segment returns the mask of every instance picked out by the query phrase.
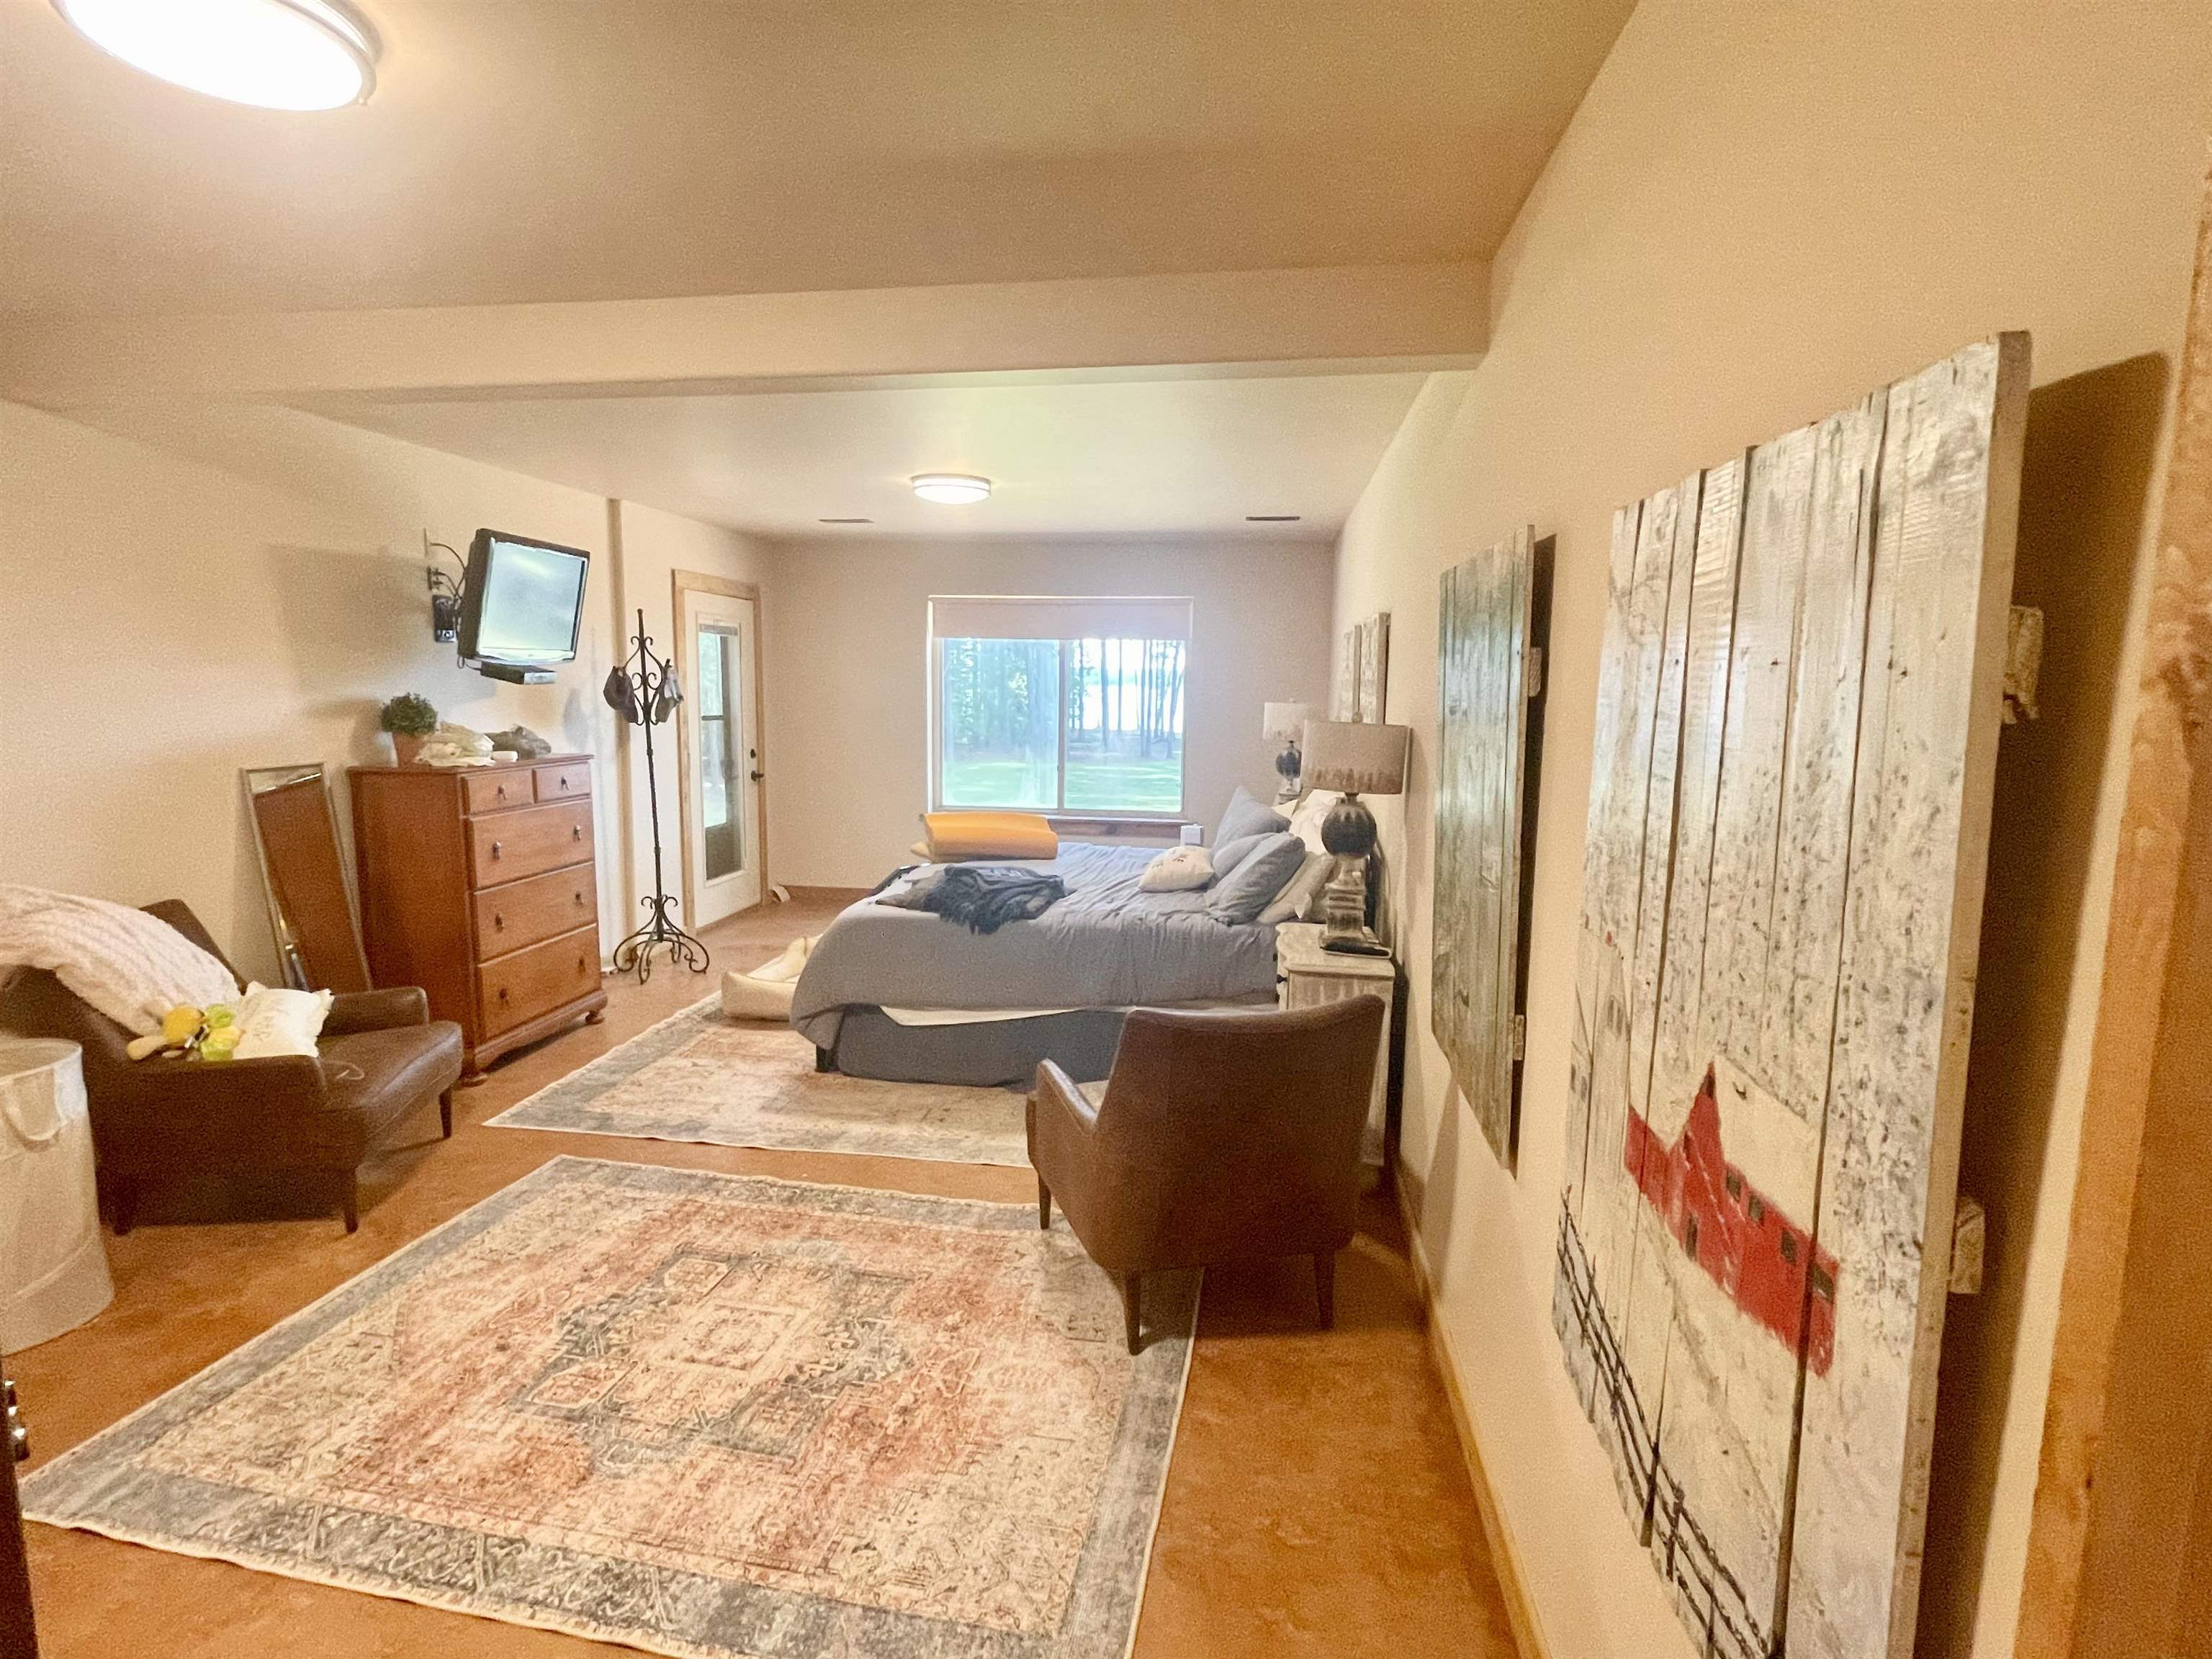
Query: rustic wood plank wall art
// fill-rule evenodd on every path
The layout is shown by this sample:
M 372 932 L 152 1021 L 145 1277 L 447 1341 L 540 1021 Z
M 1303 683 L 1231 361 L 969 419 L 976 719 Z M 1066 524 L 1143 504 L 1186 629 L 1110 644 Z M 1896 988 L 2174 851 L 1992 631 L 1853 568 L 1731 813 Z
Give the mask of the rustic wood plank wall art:
M 1453 1075 L 1495 1155 L 1510 1169 L 1516 1158 L 1521 1058 L 1516 1031 L 1524 1007 L 1524 839 L 1533 803 L 1531 700 L 1540 686 L 1529 677 L 1533 661 L 1540 662 L 1543 584 L 1533 528 L 1528 528 L 1444 573 L 1440 580 L 1438 639 L 1438 755 L 1435 809 L 1436 863 L 1432 894 L 1431 1029 Z
M 1553 1315 L 1571 1377 L 1611 1457 L 1623 1502 L 1701 1651 L 1730 1659 L 1904 1659 L 1911 1653 L 2002 682 L 2029 357 L 2025 334 L 1984 341 L 1832 416 L 1688 478 L 1616 514 L 1599 690 Z
M 1361 637 L 1358 623 L 1346 629 L 1340 638 L 1335 672 L 1328 717 L 1336 722 L 1358 720 L 1361 658 Z
M 1386 702 L 1390 617 L 1389 612 L 1380 612 L 1362 621 L 1357 627 L 1360 643 L 1357 707 L 1353 718 L 1366 722 L 1382 723 Z

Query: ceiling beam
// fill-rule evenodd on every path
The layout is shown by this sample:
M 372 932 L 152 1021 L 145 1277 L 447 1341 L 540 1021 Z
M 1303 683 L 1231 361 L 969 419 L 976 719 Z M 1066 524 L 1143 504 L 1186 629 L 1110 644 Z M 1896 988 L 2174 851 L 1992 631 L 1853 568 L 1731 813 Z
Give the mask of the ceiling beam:
M 1301 365 L 1314 369 L 1469 367 L 1486 345 L 1488 266 L 1480 261 L 511 306 L 204 316 L 139 316 L 40 321 L 0 331 L 0 397 L 52 410 L 182 397 L 247 402 L 702 392 L 921 376 Z

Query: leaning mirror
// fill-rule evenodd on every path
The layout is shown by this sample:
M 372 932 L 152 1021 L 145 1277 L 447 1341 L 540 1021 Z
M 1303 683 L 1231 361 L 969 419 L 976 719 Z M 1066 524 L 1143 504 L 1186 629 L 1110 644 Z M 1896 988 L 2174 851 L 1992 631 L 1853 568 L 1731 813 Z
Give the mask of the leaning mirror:
M 245 769 L 241 775 L 276 948 L 286 979 L 295 989 L 368 990 L 370 980 L 349 891 L 327 781 L 320 763 Z

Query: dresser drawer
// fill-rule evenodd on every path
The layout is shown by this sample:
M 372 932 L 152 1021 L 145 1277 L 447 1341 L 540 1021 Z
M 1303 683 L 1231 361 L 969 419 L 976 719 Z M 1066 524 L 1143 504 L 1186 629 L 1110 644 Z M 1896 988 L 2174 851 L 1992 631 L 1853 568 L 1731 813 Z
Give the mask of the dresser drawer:
M 598 988 L 600 979 L 597 928 L 595 923 L 483 964 L 477 970 L 484 1036 L 494 1036 L 554 1010 Z
M 580 864 L 568 868 L 481 890 L 472 895 L 477 958 L 488 960 L 559 935 L 596 920 L 595 872 L 592 864 Z
M 464 771 L 461 775 L 465 812 L 476 814 L 533 804 L 532 773 L 523 769 L 489 771 Z
M 588 796 L 591 793 L 591 768 L 588 762 L 574 762 L 537 768 L 534 772 L 536 800 L 542 802 Z
M 591 803 L 587 800 L 535 805 L 469 819 L 468 829 L 472 885 L 479 889 L 505 884 L 571 864 L 590 860 L 594 851 Z

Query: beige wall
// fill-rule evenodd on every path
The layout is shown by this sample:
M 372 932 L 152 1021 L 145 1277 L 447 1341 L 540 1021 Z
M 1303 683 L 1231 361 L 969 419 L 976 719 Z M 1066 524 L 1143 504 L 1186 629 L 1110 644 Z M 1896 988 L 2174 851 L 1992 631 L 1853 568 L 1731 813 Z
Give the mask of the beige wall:
M 1567 1390 L 1548 1314 L 1605 554 L 1611 510 L 2002 327 L 2033 331 L 2036 369 L 2019 592 L 2051 613 L 2045 722 L 2006 737 L 1968 1115 L 1967 1178 L 1991 1202 L 1991 1286 L 1979 1304 L 1957 1304 L 1946 1349 L 1922 1652 L 2000 1656 L 2011 1650 L 2124 750 L 2127 627 L 2186 293 L 2212 55 L 2212 11 L 2177 0 L 2114 6 L 1757 6 L 1646 0 L 1626 29 L 1497 259 L 1489 353 L 1479 368 L 1431 380 L 1352 517 L 1339 546 L 1336 617 L 1395 612 L 1389 717 L 1416 726 L 1414 775 L 1394 871 L 1412 988 L 1404 1154 L 1447 1339 L 1544 1638 L 1556 1659 L 1640 1659 L 1690 1650 L 1623 1518 L 1596 1441 Z M 1526 1103 L 1517 1177 L 1493 1161 L 1427 1034 L 1435 680 L 1431 640 L 1441 569 L 1525 522 L 1558 538 L 1547 732 L 1536 857 Z
M 1326 704 L 1332 559 L 1326 544 L 959 541 L 795 541 L 777 545 L 774 589 L 768 599 L 771 876 L 797 884 L 872 885 L 904 857 L 927 807 L 926 603 L 932 594 L 1173 594 L 1194 599 L 1194 625 L 1186 696 L 1185 812 L 1211 827 L 1238 781 L 1270 799 L 1276 781 L 1261 727 L 1262 702 L 1290 697 Z
M 378 702 L 401 690 L 423 692 L 450 718 L 488 731 L 521 720 L 562 749 L 598 754 L 602 930 L 626 921 L 614 720 L 598 697 L 616 635 L 609 505 L 601 498 L 281 409 L 183 409 L 101 416 L 152 441 L 0 403 L 0 877 L 132 902 L 182 896 L 247 972 L 272 975 L 275 959 L 237 775 L 240 767 L 320 759 L 334 771 L 343 824 L 344 765 L 389 757 L 374 721 Z M 452 647 L 432 641 L 422 569 L 421 532 L 462 550 L 480 525 L 589 549 L 595 561 L 580 658 L 546 687 L 507 686 L 457 667 Z M 650 625 L 666 634 L 669 568 L 678 562 L 738 575 L 750 568 L 741 538 L 632 509 L 624 524 Z

